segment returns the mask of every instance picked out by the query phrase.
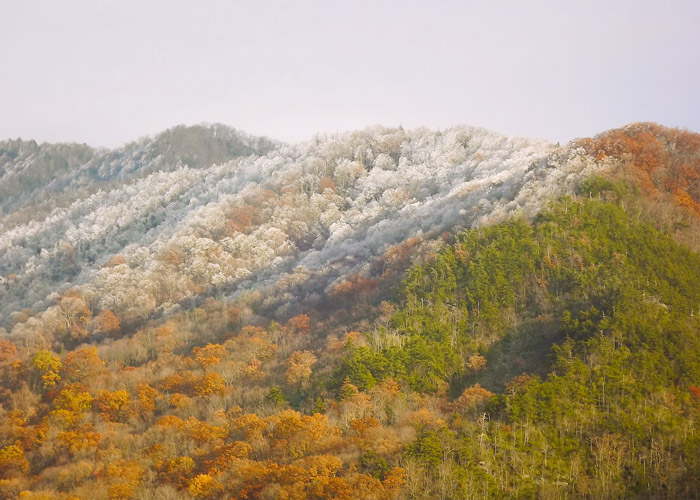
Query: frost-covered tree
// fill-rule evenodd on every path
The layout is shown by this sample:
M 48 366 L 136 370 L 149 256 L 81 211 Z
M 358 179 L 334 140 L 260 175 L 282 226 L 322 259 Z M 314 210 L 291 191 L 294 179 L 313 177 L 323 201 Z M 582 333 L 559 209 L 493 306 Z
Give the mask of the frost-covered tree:
M 36 314 L 58 306 L 52 292 L 73 289 L 87 299 L 95 316 L 108 309 L 125 326 L 168 310 L 180 301 L 215 289 L 233 295 L 245 290 L 273 286 L 281 294 L 294 282 L 294 294 L 303 293 L 305 285 L 295 277 L 322 270 L 306 293 L 332 288 L 346 276 L 359 272 L 391 248 L 415 236 L 432 238 L 447 230 L 499 220 L 516 210 L 534 214 L 545 197 L 571 188 L 578 176 L 601 166 L 581 147 L 558 148 L 544 141 L 506 137 L 480 128 L 455 127 L 442 131 L 376 128 L 323 137 L 290 146 L 253 138 L 219 125 L 189 129 L 180 127 L 111 152 L 86 150 L 70 157 L 85 160 L 65 177 L 65 186 L 86 186 L 89 179 L 101 179 L 96 190 L 74 189 L 73 199 L 47 214 L 40 209 L 32 219 L 30 207 L 41 202 L 26 201 L 26 221 L 0 216 L 0 315 L 3 327 L 23 331 L 28 325 L 10 323 L 11 313 L 29 307 Z M 45 146 L 6 144 L 3 159 L 7 169 L 0 181 L 13 172 L 29 168 L 30 158 Z M 59 329 L 44 325 L 33 335 L 55 337 Z

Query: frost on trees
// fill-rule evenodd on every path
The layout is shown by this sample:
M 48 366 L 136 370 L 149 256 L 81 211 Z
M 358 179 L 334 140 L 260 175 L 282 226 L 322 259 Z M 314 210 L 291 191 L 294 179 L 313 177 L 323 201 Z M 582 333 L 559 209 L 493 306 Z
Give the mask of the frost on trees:
M 0 219 L 0 315 L 3 327 L 17 335 L 30 330 L 39 343 L 48 329 L 14 321 L 11 313 L 27 308 L 40 319 L 58 305 L 49 294 L 71 290 L 90 298 L 94 317 L 109 309 L 121 326 L 135 324 L 190 297 L 216 289 L 228 295 L 275 284 L 276 293 L 286 297 L 285 284 L 298 268 L 320 275 L 311 294 L 359 271 L 390 248 L 418 235 L 429 238 L 457 228 L 496 221 L 517 209 L 531 215 L 551 195 L 571 189 L 577 177 L 598 167 L 582 148 L 556 147 L 544 141 L 507 137 L 479 128 L 456 127 L 442 131 L 376 128 L 319 138 L 295 145 L 281 145 L 217 126 L 199 130 L 173 129 L 156 138 L 130 144 L 117 151 L 75 151 L 71 161 L 79 162 L 66 185 L 87 185 L 99 177 L 96 190 L 74 189 L 63 204 L 47 212 L 40 208 L 25 221 L 5 214 Z M 14 161 L 3 159 L 7 172 L 0 179 L 0 185 L 17 172 L 39 167 L 32 163 L 34 146 L 20 145 L 27 150 Z M 222 144 L 235 144 L 245 155 L 202 154 L 202 143 L 217 148 Z M 304 293 L 304 283 L 294 285 L 294 293 Z M 116 266 L 111 264 L 117 255 L 122 260 Z M 100 329 L 88 327 L 85 336 Z

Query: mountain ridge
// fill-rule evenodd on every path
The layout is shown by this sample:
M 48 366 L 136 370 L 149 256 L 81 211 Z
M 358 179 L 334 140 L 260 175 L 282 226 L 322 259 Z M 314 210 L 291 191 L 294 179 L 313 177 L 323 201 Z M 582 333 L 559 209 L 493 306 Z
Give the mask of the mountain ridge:
M 49 195 L 55 196 L 70 190 L 73 197 L 82 192 L 83 196 L 91 194 L 97 189 L 109 189 L 114 182 L 134 180 L 161 170 L 170 171 L 180 165 L 187 165 L 192 168 L 200 168 L 227 161 L 239 156 L 261 154 L 279 143 L 263 137 L 254 137 L 222 124 L 206 124 L 202 125 L 172 127 L 152 137 L 145 137 L 114 149 L 98 148 L 78 144 L 46 143 L 38 144 L 34 141 L 0 141 L 0 209 L 4 211 L 15 211 L 23 206 L 10 193 L 31 189 L 29 199 Z
M 281 213 L 278 207 L 269 206 L 267 216 L 277 220 L 271 226 L 274 258 L 285 256 L 291 246 L 305 255 L 298 265 L 317 268 L 338 257 L 343 231 L 359 231 L 361 245 L 352 252 L 383 245 L 385 234 L 395 234 L 386 241 L 395 245 L 412 234 L 433 229 L 426 212 L 441 212 L 439 227 L 446 229 L 460 219 L 458 201 L 493 191 L 492 196 L 498 196 L 496 206 L 515 196 L 514 188 L 504 182 L 511 178 L 524 185 L 536 174 L 528 168 L 544 172 L 543 154 L 536 152 L 554 150 L 548 143 L 508 138 L 479 129 L 455 128 L 448 132 L 405 132 L 398 129 L 378 129 L 359 132 L 298 146 L 281 146 L 274 155 L 250 156 L 200 170 L 183 165 L 174 170 L 153 173 L 108 191 L 99 191 L 54 212 L 51 217 L 5 230 L 1 247 L 3 275 L 16 274 L 22 268 L 47 273 L 46 262 L 54 262 L 77 257 L 81 262 L 69 274 L 100 265 L 139 239 L 146 238 L 146 246 L 157 241 L 162 230 L 174 235 L 174 221 L 184 218 L 191 234 L 213 224 L 193 221 L 189 214 L 215 218 L 218 234 L 204 240 L 217 240 L 225 233 L 236 234 L 239 244 L 256 244 L 256 238 L 233 228 L 217 214 L 217 205 L 234 211 L 227 217 L 236 217 L 250 204 L 233 200 L 269 196 L 270 186 L 277 200 L 298 204 L 295 215 Z M 485 197 L 482 206 L 470 209 L 483 216 L 494 208 Z M 402 212 L 415 222 L 407 232 L 400 220 Z M 466 154 L 460 140 L 471 141 L 474 155 Z M 327 195 L 320 192 L 321 181 L 331 186 Z M 310 218 L 306 223 L 288 219 L 297 216 Z M 100 223 L 115 217 L 118 205 L 120 216 L 105 225 Z M 402 143 L 406 149 L 403 165 L 400 160 Z M 26 255 L 12 260 L 6 257 L 11 253 Z M 469 182 L 461 181 L 459 175 L 472 175 Z M 310 202 L 316 207 L 302 210 L 298 208 Z M 27 241 L 26 245 L 13 245 L 17 238 Z M 321 220 L 324 210 L 329 210 L 326 222 Z M 55 280 L 64 280 L 58 268 Z M 43 255 L 39 250 L 49 248 L 50 255 Z M 426 154 L 420 141 L 427 142 Z M 444 158 L 446 154 L 458 155 L 454 158 Z M 381 235 L 375 230 L 383 227 Z
M 665 171 L 656 167 L 640 167 L 640 162 L 665 161 L 661 151 L 670 148 L 674 158 L 691 157 L 698 147 L 696 134 L 642 122 L 556 147 L 544 141 L 508 137 L 475 127 L 456 127 L 443 131 L 391 129 L 380 127 L 322 137 L 297 145 L 274 143 L 219 125 L 176 127 L 103 154 L 99 169 L 88 159 L 74 176 L 83 185 L 91 179 L 90 170 L 113 171 L 112 165 L 130 148 L 121 183 L 95 183 L 87 192 L 76 189 L 44 219 L 43 199 L 27 198 L 27 206 L 0 219 L 0 290 L 5 328 L 9 323 L 9 312 L 29 307 L 38 312 L 50 292 L 89 282 L 100 275 L 99 267 L 127 248 L 129 252 L 156 245 L 161 254 L 180 231 L 174 228 L 183 220 L 190 243 L 197 241 L 230 255 L 223 281 L 245 283 L 245 275 L 272 264 L 301 269 L 320 270 L 347 254 L 379 257 L 380 247 L 396 245 L 409 238 L 502 220 L 509 211 L 519 210 L 532 216 L 544 200 L 559 193 L 571 192 L 578 177 L 604 171 L 637 183 L 648 193 L 655 189 L 656 213 L 663 213 L 687 244 L 697 244 L 698 218 L 687 214 L 699 210 L 698 163 L 676 159 L 666 177 L 649 180 L 649 171 Z M 193 136 L 194 143 L 205 133 L 205 146 L 219 134 L 217 155 L 241 142 L 244 156 L 209 166 L 182 164 L 185 143 L 174 152 L 167 150 L 176 138 Z M 261 203 L 266 205 L 268 243 L 252 232 Z M 241 262 L 235 254 L 251 244 L 265 261 Z M 360 269 L 357 263 L 334 271 L 337 280 Z M 53 283 L 43 293 L 26 286 L 29 281 Z M 33 212 L 32 221 L 24 224 L 12 219 L 14 214 Z M 273 203 L 298 204 L 287 216 Z M 184 291 L 161 303 L 176 303 L 192 294 Z M 136 169 L 133 157 L 151 158 L 151 162 Z M 4 162 L 0 185 L 13 172 Z M 641 161 L 629 161 L 642 151 L 648 151 Z M 249 154 L 259 143 L 266 153 Z M 71 187 L 71 181 L 59 178 L 54 181 Z M 157 153 L 155 145 L 165 146 L 165 153 Z M 200 285 L 189 282 L 196 295 Z M 209 281 L 217 273 L 205 273 Z M 329 279 L 319 293 L 335 280 Z M 235 243 L 226 236 L 237 235 Z
M 84 195 L 44 213 L 29 199 L 22 217 L 4 225 L 0 239 L 0 497 L 114 500 L 132 498 L 375 498 L 700 498 L 700 433 L 695 432 L 700 412 L 700 267 L 696 181 L 700 172 L 700 135 L 649 124 L 635 124 L 561 146 L 461 126 L 442 131 L 376 128 L 325 137 L 199 168 L 179 164 Z

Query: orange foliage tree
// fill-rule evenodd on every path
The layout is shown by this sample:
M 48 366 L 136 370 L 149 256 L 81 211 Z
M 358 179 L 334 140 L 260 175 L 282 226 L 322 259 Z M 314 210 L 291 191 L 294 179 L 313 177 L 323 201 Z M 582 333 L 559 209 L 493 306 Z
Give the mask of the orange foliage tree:
M 209 344 L 200 348 L 198 347 L 193 349 L 192 353 L 195 360 L 204 368 L 219 364 L 223 358 L 227 356 L 228 352 L 226 348 L 219 344 Z
M 106 372 L 103 361 L 99 358 L 96 346 L 91 346 L 72 351 L 67 354 L 63 363 L 63 372 L 66 379 L 70 381 L 79 381 L 93 378 Z
M 108 335 L 117 335 L 120 331 L 120 323 L 118 319 L 112 311 L 106 309 L 102 311 L 93 319 L 92 324 L 94 331 L 99 334 Z
M 483 410 L 489 400 L 494 394 L 483 388 L 478 383 L 473 386 L 465 389 L 458 399 L 456 399 L 453 404 L 453 411 L 464 413 Z
M 131 417 L 135 415 L 135 411 L 131 402 L 131 396 L 129 392 L 124 390 L 118 390 L 113 392 L 102 390 L 99 393 L 94 402 L 94 405 L 104 419 L 113 422 L 125 422 Z
M 206 397 L 210 395 L 217 394 L 221 395 L 224 393 L 226 386 L 224 379 L 217 373 L 208 373 L 198 380 L 195 386 L 195 393 L 201 397 Z

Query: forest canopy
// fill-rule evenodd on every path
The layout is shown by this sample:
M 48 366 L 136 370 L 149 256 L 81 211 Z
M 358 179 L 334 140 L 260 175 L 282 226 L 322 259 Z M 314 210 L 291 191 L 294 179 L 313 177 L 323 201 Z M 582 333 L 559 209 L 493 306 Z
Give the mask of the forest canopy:
M 161 159 L 155 144 L 175 144 L 161 162 L 190 158 L 190 163 L 155 173 L 127 168 L 86 199 L 78 192 L 43 220 L 40 205 L 32 221 L 30 195 L 7 201 L 0 247 L 5 331 L 0 338 L 0 497 L 76 499 L 265 498 L 696 498 L 700 496 L 700 259 L 696 240 L 700 142 L 694 134 L 649 124 L 636 124 L 562 147 L 502 137 L 482 130 L 457 128 L 442 132 L 375 129 L 288 147 L 217 128 L 216 141 L 201 130 L 178 129 L 131 147 Z M 93 176 L 128 153 L 62 149 L 74 184 Z M 32 154 L 50 154 L 49 145 L 4 144 L 7 172 L 33 171 Z M 212 155 L 195 162 L 186 141 L 208 145 Z

